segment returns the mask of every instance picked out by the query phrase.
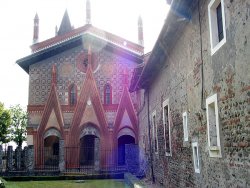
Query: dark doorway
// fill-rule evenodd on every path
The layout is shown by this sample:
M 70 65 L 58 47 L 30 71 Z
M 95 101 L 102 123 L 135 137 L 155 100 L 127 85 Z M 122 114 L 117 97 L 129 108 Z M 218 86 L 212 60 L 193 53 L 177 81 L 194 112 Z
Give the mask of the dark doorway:
M 54 166 L 59 164 L 59 138 L 56 136 L 48 136 L 44 141 L 44 164 L 47 165 Z
M 83 136 L 80 140 L 80 165 L 94 165 L 94 160 L 95 140 L 96 136 L 92 135 L 85 135 L 87 136 Z
M 128 135 L 124 135 L 118 138 L 118 165 L 125 165 L 125 144 L 135 144 L 135 140 L 132 136 Z

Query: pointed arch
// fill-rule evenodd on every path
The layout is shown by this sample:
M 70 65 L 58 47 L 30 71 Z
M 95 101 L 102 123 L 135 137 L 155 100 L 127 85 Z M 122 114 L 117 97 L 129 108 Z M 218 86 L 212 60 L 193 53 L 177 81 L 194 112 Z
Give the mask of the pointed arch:
M 127 114 L 131 123 L 131 126 L 133 127 L 129 127 L 135 134 L 135 138 L 136 144 L 138 141 L 138 131 L 137 118 L 135 110 L 129 93 L 127 87 L 124 87 L 123 93 L 119 104 L 115 120 L 114 127 L 114 140 L 117 139 L 118 134 L 120 130 L 126 127 L 121 127 L 121 123 L 125 113 L 127 112 Z
M 35 159 L 37 168 L 38 167 L 44 163 L 43 159 L 44 155 L 43 151 L 44 141 L 44 137 L 43 137 L 46 130 L 50 128 L 55 128 L 59 131 L 61 135 L 61 139 L 65 139 L 63 128 L 64 125 L 62 112 L 57 93 L 56 88 L 56 84 L 57 83 L 53 82 L 52 83 L 49 96 L 46 103 L 42 116 L 41 122 L 38 128 L 36 138 L 35 156 L 36 160 Z M 51 125 L 47 126 L 49 120 L 52 113 L 54 113 L 58 126 Z
M 69 146 L 76 145 L 77 145 L 79 141 L 80 127 L 81 120 L 84 114 L 88 100 L 90 100 L 97 118 L 100 128 L 100 135 L 108 138 L 107 120 L 106 119 L 102 103 L 93 74 L 91 66 L 88 66 L 87 69 L 85 80 L 81 89 L 80 96 L 79 94 L 78 100 L 73 118 L 71 127 L 69 133 L 69 143 L 68 141 Z
M 77 86 L 74 84 L 70 84 L 68 91 L 69 95 L 68 96 L 68 103 L 71 107 L 72 106 L 76 105 L 77 101 Z
M 105 83 L 104 90 L 104 104 L 107 105 L 111 105 L 112 103 L 112 88 L 111 84 L 107 83 L 106 85 Z

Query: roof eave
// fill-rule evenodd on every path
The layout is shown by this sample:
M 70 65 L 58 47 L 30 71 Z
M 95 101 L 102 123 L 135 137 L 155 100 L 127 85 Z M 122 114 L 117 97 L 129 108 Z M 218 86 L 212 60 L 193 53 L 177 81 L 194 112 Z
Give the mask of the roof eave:
M 27 56 L 16 61 L 17 64 L 25 71 L 29 74 L 29 66 L 35 63 L 51 57 L 67 50 L 70 48 L 76 47 L 82 45 L 83 39 L 83 35 L 87 38 L 90 36 L 91 37 L 95 37 L 97 40 L 101 38 L 96 38 L 96 37 L 87 33 L 84 33 L 84 34 L 76 37 L 66 41 L 50 47 Z M 122 55 L 126 58 L 134 61 L 138 63 L 142 63 L 143 61 L 142 56 L 138 53 L 132 52 L 126 49 L 116 45 L 112 43 L 107 42 L 105 48 L 110 51 L 117 53 L 118 55 Z
M 196 5 L 198 0 L 188 0 L 184 1 L 180 0 L 173 0 L 167 17 L 165 23 L 155 44 L 151 54 L 148 60 L 148 62 L 145 66 L 139 79 L 137 85 L 138 88 L 147 89 L 150 85 L 154 79 L 155 75 L 160 71 L 166 61 L 168 55 L 172 49 L 174 44 L 175 44 L 176 40 L 181 33 L 186 24 L 188 23 L 191 18 L 192 9 Z

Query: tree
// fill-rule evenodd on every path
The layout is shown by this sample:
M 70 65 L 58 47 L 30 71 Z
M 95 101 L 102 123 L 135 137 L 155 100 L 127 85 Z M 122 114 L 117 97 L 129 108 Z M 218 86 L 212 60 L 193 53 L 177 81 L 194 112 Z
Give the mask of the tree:
M 23 141 L 27 140 L 26 139 L 27 133 L 26 129 L 27 125 L 27 112 L 26 112 L 22 109 L 20 105 L 16 105 L 11 107 L 10 106 L 11 118 L 11 124 L 10 128 L 11 140 L 15 142 L 18 146 L 22 146 Z
M 4 104 L 0 102 L 0 144 L 7 143 L 10 141 L 9 135 L 9 131 L 11 120 L 11 118 L 10 111 L 4 108 Z

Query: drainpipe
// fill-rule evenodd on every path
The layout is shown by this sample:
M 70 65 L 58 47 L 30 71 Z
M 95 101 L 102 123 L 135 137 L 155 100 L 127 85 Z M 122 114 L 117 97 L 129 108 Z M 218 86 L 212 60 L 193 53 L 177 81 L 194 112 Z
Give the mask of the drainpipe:
M 204 105 L 204 71 L 203 58 L 203 54 L 202 47 L 203 49 L 202 37 L 201 22 L 200 4 L 200 1 L 198 0 L 198 11 L 199 15 L 198 13 L 199 19 L 199 29 L 200 45 L 200 50 L 201 66 L 201 108 L 202 110 L 206 110 L 205 106 Z
M 152 149 L 151 142 L 151 132 L 150 119 L 149 104 L 149 89 L 147 88 L 147 102 L 148 118 L 148 130 L 149 146 L 150 154 L 151 168 L 152 182 L 155 183 L 155 178 L 154 174 L 153 161 Z

